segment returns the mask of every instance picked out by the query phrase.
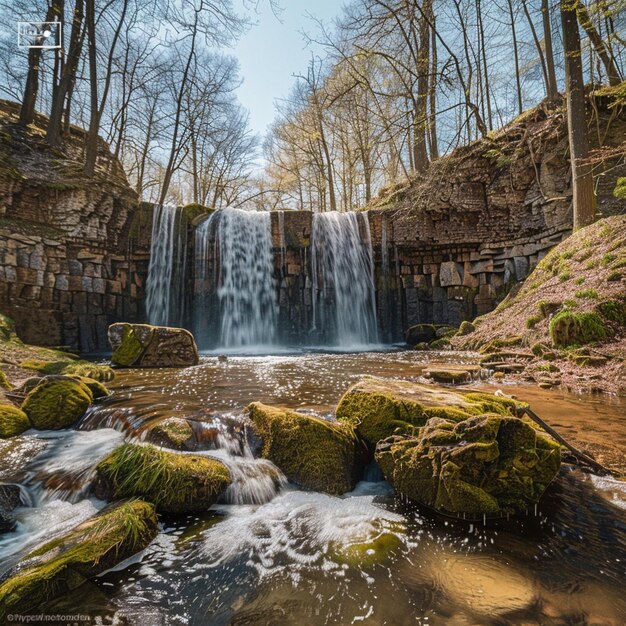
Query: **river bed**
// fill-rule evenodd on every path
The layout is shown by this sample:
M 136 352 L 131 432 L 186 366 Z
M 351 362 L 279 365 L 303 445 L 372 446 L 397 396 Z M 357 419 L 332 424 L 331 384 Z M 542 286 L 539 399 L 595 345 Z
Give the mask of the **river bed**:
M 481 524 L 451 520 L 397 500 L 387 483 L 373 480 L 360 482 L 353 492 L 340 497 L 302 491 L 286 484 L 279 488 L 254 499 L 252 493 L 219 505 L 204 514 L 175 519 L 163 518 L 160 535 L 144 552 L 44 609 L 50 613 L 75 613 L 133 624 L 254 625 L 346 624 L 499 625 L 620 625 L 626 622 L 626 599 L 623 594 L 626 557 L 626 485 L 612 479 L 593 477 L 567 465 L 536 508 L 525 516 Z M 391 351 L 355 354 L 310 352 L 255 356 L 203 357 L 200 366 L 176 370 L 119 370 L 111 396 L 92 408 L 76 430 L 36 434 L 33 438 L 47 440 L 47 448 L 17 474 L 34 506 L 18 509 L 19 531 L 0 539 L 0 562 L 3 570 L 34 545 L 86 518 L 105 504 L 88 495 L 89 474 L 97 461 L 128 437 L 139 437 L 149 421 L 171 415 L 199 417 L 216 412 L 234 417 L 252 400 L 329 415 L 347 387 L 364 375 L 419 380 L 430 356 L 417 352 Z M 606 397 L 585 397 L 505 383 L 497 388 L 530 402 L 535 411 L 566 437 L 585 442 L 615 460 L 626 453 L 626 400 Z M 444 353 L 436 358 L 457 363 L 470 358 L 465 355 Z M 494 386 L 477 379 L 472 387 L 494 390 Z M 244 457 L 239 463 L 260 463 Z

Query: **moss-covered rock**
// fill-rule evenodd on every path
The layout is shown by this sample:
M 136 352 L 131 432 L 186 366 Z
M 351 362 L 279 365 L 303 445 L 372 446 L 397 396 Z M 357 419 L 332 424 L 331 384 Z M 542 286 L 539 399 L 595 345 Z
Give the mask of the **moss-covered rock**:
M 106 382 L 114 379 L 114 372 L 109 366 L 92 363 L 87 361 L 64 358 L 48 360 L 37 358 L 31 358 L 20 361 L 20 368 L 36 371 L 43 374 L 56 375 L 80 376 L 90 378 L 94 380 Z
M 430 378 L 438 383 L 453 384 L 469 383 L 476 377 L 480 375 L 481 367 L 478 365 L 452 365 L 442 366 L 436 365 L 427 367 L 423 372 L 424 376 Z
M 170 448 L 176 450 L 189 450 L 193 449 L 195 442 L 194 430 L 185 418 L 171 417 L 159 421 L 155 424 L 149 426 L 148 430 L 145 436 L 145 441 L 152 444 L 162 447 Z
M 8 390 L 12 390 L 12 386 L 7 377 L 4 371 L 0 369 L 0 389 Z
M 408 345 L 415 345 L 424 342 L 430 342 L 437 339 L 437 330 L 435 325 L 431 324 L 417 324 L 408 328 L 405 334 L 405 340 Z
M 99 381 L 89 377 L 76 375 L 69 375 L 69 377 L 77 380 L 84 384 L 91 392 L 94 399 L 99 399 L 108 396 L 110 392 L 108 390 L 105 385 L 100 382 Z
M 127 443 L 116 449 L 97 465 L 94 492 L 98 498 L 109 500 L 127 497 L 141 497 L 154 504 L 160 512 L 177 514 L 206 511 L 221 496 L 231 482 L 230 472 L 222 462 L 207 457 L 169 452 L 150 445 L 140 445 Z
M 115 323 L 111 325 L 108 332 L 109 340 L 113 349 L 112 362 L 121 367 L 184 367 L 199 364 L 199 353 L 193 335 L 185 329 L 156 326 L 141 324 Z
M 333 494 L 340 494 L 349 491 L 356 482 L 359 464 L 357 455 L 360 451 L 356 437 L 351 427 L 284 409 L 277 408 L 253 402 L 247 409 L 248 414 L 262 440 L 262 456 L 273 462 L 285 475 L 291 481 L 305 488 Z
M 32 426 L 40 430 L 67 428 L 76 423 L 86 412 L 93 400 L 93 395 L 89 387 L 79 380 L 66 376 L 46 376 L 26 397 L 21 408 L 27 416 Z
M 554 345 L 558 347 L 566 347 L 572 345 L 584 345 L 590 343 L 605 340 L 609 334 L 607 327 L 600 316 L 594 312 L 583 312 L 579 313 L 571 311 L 563 311 L 554 316 L 550 322 L 549 329 L 550 337 Z
M 460 326 L 457 334 L 460 336 L 464 336 L 469 334 L 475 330 L 475 328 L 474 324 L 466 320 L 462 322 Z
M 524 511 L 537 502 L 560 468 L 560 448 L 556 443 L 519 418 L 485 413 L 459 422 L 434 417 L 413 437 L 394 436 L 378 444 L 376 458 L 385 476 L 397 492 L 446 514 L 473 516 L 496 516 Z
M 30 428 L 30 423 L 26 414 L 20 409 L 11 404 L 0 404 L 0 438 L 7 438 L 19 435 Z
M 143 549 L 153 540 L 159 530 L 153 505 L 137 500 L 118 503 L 107 507 L 72 530 L 34 550 L 18 563 L 0 585 L 0 621 L 4 621 L 9 614 L 26 612 L 44 606 L 56 597 L 76 589 L 85 582 Z
M 369 447 L 373 450 L 378 442 L 394 434 L 416 434 L 418 429 L 431 417 L 443 417 L 456 421 L 487 412 L 509 415 L 516 413 L 517 405 L 513 400 L 488 394 L 472 393 L 457 393 L 443 388 L 404 381 L 396 381 L 371 377 L 366 377 L 347 391 L 341 399 L 336 410 L 337 419 L 352 426 Z

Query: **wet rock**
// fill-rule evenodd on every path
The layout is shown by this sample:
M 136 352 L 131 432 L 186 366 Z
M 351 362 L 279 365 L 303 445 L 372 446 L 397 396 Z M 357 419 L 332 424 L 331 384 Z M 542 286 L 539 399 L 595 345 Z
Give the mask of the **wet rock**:
M 70 375 L 70 378 L 74 378 L 88 387 L 91 392 L 94 399 L 99 399 L 108 396 L 110 392 L 108 390 L 105 385 L 97 380 L 84 376 L 74 375 Z
M 14 481 L 20 477 L 28 463 L 47 447 L 47 443 L 38 438 L 26 435 L 11 438 L 6 440 L 0 439 L 0 480 L 7 481 Z
M 373 450 L 378 442 L 394 434 L 417 434 L 418 430 L 431 417 L 442 417 L 455 421 L 460 421 L 471 416 L 490 412 L 509 415 L 515 413 L 517 405 L 514 400 L 494 396 L 490 394 L 451 392 L 451 390 L 426 384 L 366 377 L 346 391 L 337 406 L 336 415 L 337 419 L 352 426 L 369 447 Z
M 356 482 L 360 468 L 359 445 L 351 427 L 315 417 L 305 415 L 289 410 L 277 408 L 253 402 L 247 409 L 248 414 L 263 442 L 262 455 L 276 465 L 290 481 L 304 488 L 334 494 L 341 494 L 350 490 Z
M 431 378 L 434 382 L 442 383 L 454 384 L 469 383 L 480 375 L 481 367 L 478 365 L 452 365 L 448 366 L 429 366 L 423 372 L 424 377 Z
M 146 547 L 156 536 L 158 529 L 155 511 L 153 505 L 137 500 L 111 505 L 67 533 L 32 551 L 15 566 L 0 585 L 0 619 L 5 620 L 8 614 L 25 612 L 43 606 L 54 598 L 77 588 L 89 579 L 112 567 Z
M 69 427 L 76 423 L 85 413 L 93 400 L 93 394 L 89 387 L 78 379 L 67 376 L 45 376 L 42 381 L 29 392 L 21 407 L 34 428 L 41 430 L 55 430 Z
M 189 422 L 183 418 L 171 417 L 159 421 L 155 424 L 150 426 L 145 438 L 147 442 L 161 447 L 170 448 L 176 450 L 193 450 L 196 446 L 196 442 L 193 429 Z
M 221 496 L 229 485 L 231 480 L 230 473 L 226 466 L 219 461 L 202 456 L 169 452 L 150 445 L 140 445 L 127 443 L 112 452 L 96 466 L 96 477 L 93 487 L 96 497 L 107 500 L 112 500 L 129 497 L 140 497 L 155 504 L 159 512 L 176 514 L 206 511 Z
M 23 411 L 12 404 L 0 404 L 0 439 L 3 439 L 19 435 L 30 428 L 30 423 L 27 416 Z
M 12 531 L 15 526 L 15 520 L 11 513 L 20 503 L 20 489 L 18 485 L 12 484 L 0 484 L 0 533 Z
M 431 418 L 415 437 L 394 436 L 378 444 L 376 458 L 386 478 L 399 493 L 446 514 L 477 516 L 494 516 L 525 511 L 537 502 L 560 468 L 560 448 L 555 442 L 518 417 L 487 414 L 469 418 L 459 422 L 440 418 Z
M 418 324 L 408 328 L 405 334 L 405 340 L 408 345 L 415 345 L 424 342 L 429 343 L 437 338 L 436 331 L 436 327 L 432 324 Z
M 112 361 L 115 365 L 126 367 L 182 367 L 195 365 L 199 363 L 199 353 L 193 335 L 185 329 L 156 326 L 141 324 L 115 323 L 110 326 L 108 332 L 109 340 L 113 350 Z

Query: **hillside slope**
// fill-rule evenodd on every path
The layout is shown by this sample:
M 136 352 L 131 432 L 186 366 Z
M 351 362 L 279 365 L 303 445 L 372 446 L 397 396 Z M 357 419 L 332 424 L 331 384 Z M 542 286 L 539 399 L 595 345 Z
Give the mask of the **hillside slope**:
M 580 230 L 557 246 L 542 260 L 522 285 L 514 289 L 493 312 L 476 318 L 473 332 L 453 338 L 452 345 L 458 349 L 480 349 L 486 356 L 484 361 L 493 363 L 502 360 L 517 359 L 526 363 L 523 375 L 546 385 L 562 384 L 574 390 L 605 391 L 626 395 L 626 216 L 612 216 Z

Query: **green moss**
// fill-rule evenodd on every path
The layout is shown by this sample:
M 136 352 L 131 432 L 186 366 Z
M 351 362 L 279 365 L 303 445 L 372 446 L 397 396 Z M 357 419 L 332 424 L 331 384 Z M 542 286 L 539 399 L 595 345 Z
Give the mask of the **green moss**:
M 560 302 L 549 301 L 545 300 L 541 300 L 537 302 L 537 306 L 543 318 L 547 318 L 554 313 L 559 310 L 562 306 Z
M 587 312 L 577 313 L 570 311 L 563 311 L 554 317 L 551 321 L 549 327 L 549 331 L 550 337 L 554 345 L 558 347 L 566 347 L 572 345 L 584 345 L 588 343 L 605 340 L 608 336 L 607 328 L 598 314 L 593 312 Z
M 614 322 L 622 326 L 626 326 L 626 302 L 618 300 L 608 300 L 597 305 L 596 309 L 604 318 L 612 322 Z
M 177 513 L 198 512 L 206 510 L 221 496 L 230 483 L 230 472 L 222 462 L 205 457 L 164 451 L 151 445 L 140 445 L 127 443 L 115 450 L 97 465 L 96 472 L 95 492 L 97 496 L 108 500 L 129 497 L 141 497 L 155 504 L 157 510 L 167 513 Z
M 579 290 L 575 293 L 575 297 L 581 299 L 598 299 L 599 295 L 597 291 L 592 288 L 587 288 L 589 289 Z
M 601 261 L 601 265 L 602 267 L 606 267 L 609 265 L 617 258 L 614 254 L 610 253 L 606 253 L 602 256 Z
M 89 378 L 100 381 L 111 381 L 114 377 L 114 372 L 109 366 L 95 364 L 88 361 L 76 360 L 68 355 L 68 357 L 55 360 L 48 360 L 36 358 L 31 358 L 23 360 L 18 364 L 21 368 L 31 370 L 50 375 L 75 375 Z
M 525 324 L 527 329 L 531 329 L 535 327 L 543 318 L 542 316 L 535 315 L 528 318 L 527 319 Z
M 457 334 L 460 336 L 464 336 L 472 332 L 474 332 L 475 328 L 474 324 L 468 321 L 463 321 L 460 326 Z
M 585 281 L 585 277 L 582 276 L 575 279 L 574 283 L 579 286 L 583 284 Z
M 71 378 L 76 379 L 85 385 L 91 392 L 94 399 L 99 399 L 105 397 L 109 395 L 109 391 L 102 383 L 97 380 L 85 376 L 81 376 L 72 374 L 67 377 Z
M 469 418 L 457 423 L 437 418 L 429 421 L 419 432 L 418 437 L 392 437 L 379 444 L 376 457 L 385 476 L 399 493 L 444 513 L 471 516 L 492 516 L 524 511 L 537 501 L 547 486 L 557 474 L 560 466 L 560 450 L 558 445 L 518 418 L 487 414 Z
M 0 389 L 8 390 L 12 390 L 12 386 L 7 377 L 5 373 L 1 368 L 0 370 Z
M 379 441 L 395 434 L 416 434 L 418 429 L 430 418 L 436 416 L 456 421 L 489 411 L 508 415 L 517 411 L 517 403 L 507 398 L 501 398 L 489 394 L 453 392 L 449 390 L 405 381 L 392 381 L 367 377 L 349 389 L 339 402 L 336 412 L 337 419 L 352 426 L 372 450 Z
M 560 282 L 564 282 L 568 281 L 571 277 L 571 271 L 567 269 L 566 269 L 559 273 L 559 278 Z
M 147 546 L 158 533 L 157 521 L 153 505 L 136 500 L 119 503 L 107 508 L 67 533 L 45 544 L 27 555 L 0 585 L 0 620 L 4 621 L 9 614 L 22 613 L 40 607 L 45 609 L 46 604 L 58 596 L 70 592 L 91 578 L 114 566 Z
M 607 277 L 607 281 L 610 282 L 617 282 L 621 281 L 623 277 L 623 273 L 621 271 L 615 270 L 610 273 Z
M 358 443 L 353 429 L 349 426 L 298 413 L 294 411 L 267 406 L 260 403 L 254 403 L 248 406 L 247 412 L 263 441 L 262 455 L 276 465 L 290 481 L 309 489 L 335 494 L 345 493 L 351 489 L 356 481 L 358 469 L 357 457 Z
M 126 326 L 122 332 L 122 340 L 120 344 L 116 349 L 111 356 L 111 360 L 117 365 L 125 367 L 130 367 L 136 363 L 150 341 L 154 330 L 151 329 L 148 341 L 142 342 L 137 335 L 137 331 L 134 326 Z
M 433 341 L 429 343 L 429 348 L 435 350 L 440 350 L 445 349 L 450 346 L 450 341 L 448 337 L 443 337 Z
M 615 198 L 622 199 L 626 199 L 626 177 L 621 177 L 617 179 L 615 189 L 614 187 L 613 194 Z
M 92 391 L 84 384 L 78 380 L 62 376 L 46 376 L 26 397 L 22 405 L 22 409 L 26 414 L 34 427 L 41 430 L 66 428 L 74 424 L 83 416 L 93 400 Z
M 184 450 L 188 449 L 187 443 L 194 437 L 194 432 L 187 419 L 173 417 L 162 420 L 150 427 L 146 440 L 156 445 L 177 450 Z
M 11 404 L 0 404 L 0 438 L 7 438 L 19 435 L 30 428 L 30 423 L 27 416 L 23 411 Z

